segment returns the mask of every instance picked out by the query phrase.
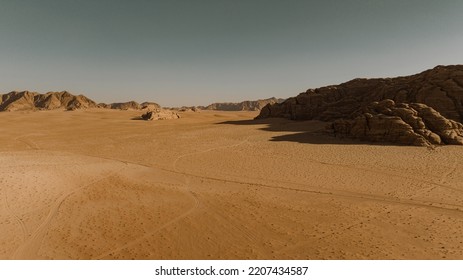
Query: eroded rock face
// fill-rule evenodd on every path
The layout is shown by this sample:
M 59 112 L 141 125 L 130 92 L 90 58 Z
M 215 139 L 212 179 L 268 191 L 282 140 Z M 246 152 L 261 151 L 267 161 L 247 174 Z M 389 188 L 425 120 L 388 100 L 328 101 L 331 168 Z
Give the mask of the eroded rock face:
M 134 101 L 129 101 L 127 102 L 117 103 L 113 103 L 109 104 L 109 106 L 111 109 L 128 110 L 139 110 L 143 107 L 140 104 Z
M 402 77 L 381 79 L 355 79 L 339 85 L 310 89 L 279 104 L 266 105 L 261 111 L 257 118 L 281 117 L 299 120 L 315 119 L 325 121 L 333 121 L 340 118 L 351 119 L 364 107 L 372 102 L 390 99 L 398 103 L 421 103 L 433 108 L 446 118 L 459 122 L 463 122 L 463 65 L 454 65 L 452 66 L 439 66 L 415 75 Z
M 161 109 L 157 109 L 155 110 L 149 111 L 141 115 L 141 118 L 144 120 L 160 120 L 177 119 L 181 117 L 175 112 L 171 110 Z
M 336 120 L 331 124 L 330 128 L 335 135 L 339 137 L 350 137 L 375 142 L 388 142 L 407 145 L 426 146 L 446 144 L 463 145 L 463 124 L 446 118 L 432 108 L 424 104 L 418 103 L 400 103 L 396 104 L 393 100 L 386 99 L 379 102 L 373 102 L 368 106 L 363 108 L 361 112 L 357 112 L 357 116 L 352 119 L 342 119 Z
M 142 110 L 152 110 L 161 109 L 161 107 L 158 103 L 150 102 L 144 102 L 140 104 Z
M 64 109 L 70 110 L 77 109 L 96 108 L 98 105 L 92 100 L 82 95 L 74 95 L 66 91 L 58 92 L 49 92 L 45 94 L 36 93 L 36 92 L 23 91 L 19 92 L 14 91 L 6 94 L 0 95 L 0 111 L 11 111 L 34 110 L 41 110 Z

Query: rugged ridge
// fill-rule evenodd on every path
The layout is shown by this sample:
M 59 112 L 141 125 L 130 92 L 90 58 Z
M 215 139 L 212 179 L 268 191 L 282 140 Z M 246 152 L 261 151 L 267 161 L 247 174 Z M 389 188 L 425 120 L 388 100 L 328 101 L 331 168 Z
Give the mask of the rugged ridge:
M 328 86 L 315 89 L 310 89 L 279 104 L 269 104 L 264 107 L 256 119 L 275 117 L 281 117 L 296 120 L 312 120 L 331 121 L 330 130 L 335 136 L 346 137 L 351 137 L 374 142 L 388 142 L 409 145 L 429 146 L 439 144 L 446 144 L 463 145 L 463 127 L 461 123 L 463 119 L 463 65 L 439 66 L 415 75 L 394 78 L 374 79 L 355 79 L 339 85 Z
M 463 65 L 453 65 L 451 66 L 439 66 L 415 75 L 394 78 L 362 79 L 355 79 L 345 83 L 308 90 L 279 104 L 266 105 L 261 111 L 257 118 L 280 117 L 301 120 L 315 119 L 326 121 L 331 121 L 342 118 L 350 119 L 357 113 L 372 102 L 390 99 L 398 103 L 421 103 L 431 107 L 447 118 L 459 122 L 463 121 Z
M 107 108 L 111 109 L 128 110 L 139 110 L 143 107 L 140 104 L 135 101 L 127 101 L 129 102 L 114 103 L 108 104 Z
M 0 95 L 0 111 L 11 111 L 34 110 L 41 110 L 64 109 L 70 110 L 79 109 L 94 108 L 99 106 L 94 101 L 82 95 L 74 95 L 66 91 L 56 92 L 50 92 L 43 94 L 27 91 L 14 91 L 9 93 Z
M 44 94 L 28 91 L 13 91 L 6 94 L 0 94 L 0 111 L 13 111 L 36 110 L 43 110 L 64 109 L 69 110 L 93 108 L 118 109 L 121 110 L 154 110 L 162 108 L 159 104 L 152 102 L 144 102 L 140 104 L 134 101 L 107 104 L 105 103 L 97 103 L 83 95 L 74 95 L 66 91 L 56 92 L 49 92 Z
M 268 104 L 274 104 L 285 101 L 283 99 L 272 97 L 273 98 L 254 100 L 256 101 L 245 101 L 237 103 L 226 102 L 224 103 L 214 103 L 209 105 L 205 107 L 198 107 L 201 109 L 210 110 L 233 111 L 256 111 L 260 110 L 265 106 Z

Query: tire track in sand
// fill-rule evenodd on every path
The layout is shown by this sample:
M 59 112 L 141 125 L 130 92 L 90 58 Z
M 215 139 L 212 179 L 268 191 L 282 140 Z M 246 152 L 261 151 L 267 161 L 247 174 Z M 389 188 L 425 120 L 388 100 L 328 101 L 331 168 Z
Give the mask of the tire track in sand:
M 195 193 L 191 192 L 192 196 L 194 200 L 194 205 L 189 209 L 185 212 L 178 216 L 163 224 L 155 229 L 144 234 L 129 242 L 122 246 L 120 246 L 112 250 L 106 252 L 97 256 L 95 259 L 103 259 L 106 257 L 113 257 L 114 254 L 135 245 L 146 238 L 180 221 L 192 213 L 198 208 L 199 208 L 200 202 Z
M 454 162 L 449 170 L 443 174 L 439 182 L 440 184 L 444 184 L 447 180 L 448 177 L 456 171 L 458 164 L 459 163 L 457 159 L 455 159 Z M 453 189 L 455 188 L 450 188 Z M 463 190 L 458 190 L 461 191 Z
M 278 181 L 276 185 L 250 182 L 231 179 L 224 179 L 211 176 L 207 176 L 181 171 L 176 167 L 177 163 L 180 159 L 185 157 L 208 152 L 216 150 L 235 147 L 243 144 L 249 140 L 247 139 L 237 144 L 212 148 L 206 150 L 185 154 L 178 157 L 173 161 L 174 169 L 170 169 L 159 165 L 149 165 L 126 161 L 121 161 L 122 162 L 146 167 L 159 169 L 164 171 L 205 180 L 227 183 L 234 183 L 244 185 L 267 188 L 276 189 L 321 195 L 326 195 L 342 197 L 352 199 L 360 199 L 374 201 L 389 204 L 402 205 L 412 207 L 420 207 L 437 210 L 456 212 L 462 215 L 463 211 L 463 205 L 452 204 L 434 201 L 426 201 L 413 199 L 390 198 L 385 196 L 349 191 L 332 189 L 328 190 L 321 190 L 317 187 L 305 184 L 292 182 L 280 182 L 282 183 L 295 186 L 293 187 L 282 187 Z M 357 170 L 376 174 L 380 174 L 402 178 L 409 180 L 417 180 L 438 187 L 446 188 L 461 192 L 461 190 L 445 185 L 441 183 L 424 180 L 420 180 L 416 178 L 388 172 L 373 170 L 365 168 L 360 168 L 348 165 L 336 164 L 318 161 L 312 161 L 324 165 L 329 165 L 335 167 L 339 167 Z M 120 161 L 117 159 L 106 157 L 102 157 L 103 159 Z M 453 167 L 448 175 L 455 171 Z M 458 161 L 455 162 L 454 167 L 458 166 Z M 101 157 L 93 156 L 97 158 Z
M 201 203 L 197 196 L 197 194 L 191 190 L 190 185 L 191 181 L 190 174 L 182 172 L 177 168 L 177 164 L 179 160 L 185 157 L 208 152 L 215 150 L 235 147 L 243 144 L 249 140 L 247 138 L 239 143 L 231 145 L 216 147 L 200 151 L 189 153 L 184 154 L 177 157 L 173 162 L 173 170 L 163 169 L 165 168 L 159 168 L 159 169 L 170 172 L 173 172 L 177 174 L 183 175 L 185 179 L 184 187 L 186 191 L 194 200 L 194 205 L 189 209 L 180 215 L 172 219 L 153 230 L 146 233 L 139 237 L 123 245 L 101 254 L 96 257 L 96 259 L 102 259 L 106 257 L 113 257 L 114 254 L 135 245 L 141 241 L 154 234 L 180 221 L 190 215 L 200 207 Z M 143 166 L 152 168 L 156 168 L 158 167 L 142 165 Z M 138 165 L 140 164 L 134 163 L 130 163 L 133 164 Z
M 52 205 L 48 214 L 45 219 L 35 230 L 24 243 L 17 248 L 13 254 L 12 259 L 18 260 L 29 259 L 37 259 L 37 253 L 40 248 L 42 241 L 45 236 L 47 232 L 51 222 L 58 213 L 61 206 L 65 200 L 75 193 L 87 187 L 107 179 L 116 174 L 126 167 L 125 166 L 101 178 L 96 179 L 86 184 L 71 191 L 60 196 Z
M 28 231 L 26 226 L 22 219 L 12 210 L 9 204 L 8 200 L 8 196 L 6 190 L 5 190 L 3 195 L 5 204 L 7 210 L 14 219 L 19 225 L 21 229 L 22 233 L 22 238 L 23 242 L 25 241 L 28 235 Z
M 27 145 L 30 149 L 35 150 L 39 150 L 41 149 L 35 142 L 30 139 L 22 139 L 29 136 L 38 135 L 44 135 L 42 134 L 29 134 L 27 135 L 21 136 L 14 139 L 15 140 L 19 141 Z
M 384 196 L 350 191 L 331 189 L 327 190 L 318 188 L 314 186 L 309 186 L 305 184 L 288 182 L 284 184 L 294 185 L 296 187 L 285 187 L 278 185 L 263 184 L 230 179 L 224 179 L 208 176 L 199 175 L 185 172 L 171 171 L 177 173 L 182 174 L 201 179 L 226 183 L 233 183 L 243 185 L 290 191 L 323 195 L 327 195 L 348 198 L 368 200 L 389 204 L 398 204 L 407 206 L 422 207 L 431 209 L 435 209 L 463 213 L 463 205 L 445 203 L 441 202 L 416 200 L 412 199 L 391 198 Z M 305 189 L 301 189 L 300 187 L 305 187 Z

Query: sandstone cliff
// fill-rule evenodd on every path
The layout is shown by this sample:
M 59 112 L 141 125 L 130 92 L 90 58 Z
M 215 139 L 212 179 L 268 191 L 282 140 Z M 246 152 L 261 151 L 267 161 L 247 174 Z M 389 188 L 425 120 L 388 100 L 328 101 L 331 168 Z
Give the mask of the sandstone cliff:
M 336 136 L 344 136 L 377 142 L 390 142 L 411 145 L 427 146 L 437 144 L 454 144 L 463 145 L 463 127 L 461 123 L 463 119 L 463 65 L 439 66 L 415 75 L 394 78 L 374 79 L 355 79 L 345 83 L 308 90 L 279 104 L 269 104 L 263 108 L 257 118 L 281 117 L 297 120 L 309 120 L 313 119 L 333 122 L 329 127 Z
M 257 118 L 280 117 L 303 120 L 312 119 L 330 121 L 342 118 L 351 118 L 358 111 L 372 102 L 390 99 L 398 103 L 422 103 L 433 108 L 445 117 L 459 122 L 463 121 L 463 65 L 456 65 L 452 66 L 439 66 L 415 75 L 395 78 L 375 79 L 355 79 L 345 83 L 308 90 L 279 104 L 266 105 Z

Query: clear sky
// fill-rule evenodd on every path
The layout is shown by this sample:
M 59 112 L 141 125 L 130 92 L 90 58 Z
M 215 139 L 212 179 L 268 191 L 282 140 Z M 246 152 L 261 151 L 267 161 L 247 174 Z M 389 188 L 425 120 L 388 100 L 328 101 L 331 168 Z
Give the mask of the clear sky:
M 5 93 L 14 90 L 30 90 L 42 92 L 67 90 L 77 94 L 83 94 L 98 102 L 155 101 L 165 106 L 190 105 L 205 105 L 218 101 L 238 101 L 272 97 L 289 97 L 311 88 L 343 82 L 358 77 L 389 77 L 412 74 L 439 65 L 463 64 L 463 0 L 319 0 L 130 0 L 0 0 L 0 92 Z

